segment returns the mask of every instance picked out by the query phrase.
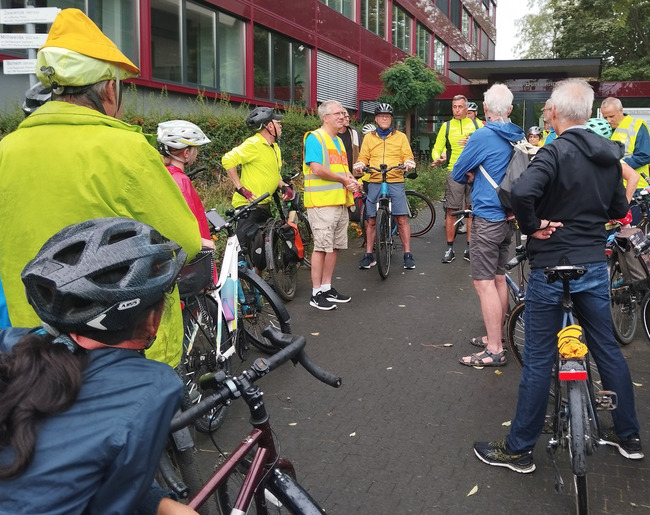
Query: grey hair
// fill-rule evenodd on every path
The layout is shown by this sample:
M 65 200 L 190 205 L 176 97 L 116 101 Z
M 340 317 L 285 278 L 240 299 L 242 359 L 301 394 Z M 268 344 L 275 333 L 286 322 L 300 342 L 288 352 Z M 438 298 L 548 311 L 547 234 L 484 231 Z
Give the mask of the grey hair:
M 108 97 L 107 90 L 108 84 L 111 79 L 107 80 L 101 81 L 87 87 L 81 87 L 79 92 L 72 92 L 64 90 L 63 94 L 57 94 L 53 91 L 52 96 L 52 100 L 58 100 L 65 101 L 69 103 L 90 108 L 97 111 L 97 107 L 91 96 L 90 91 L 92 91 L 96 94 L 100 101 L 105 101 Z
M 558 118 L 564 121 L 576 122 L 584 124 L 591 116 L 594 98 L 594 92 L 592 87 L 585 81 L 581 79 L 567 79 L 556 84 L 551 97 Z
M 452 101 L 461 100 L 461 99 L 465 101 L 466 105 L 467 103 L 467 98 L 463 95 L 457 95 L 452 98 Z
M 318 114 L 322 122 L 322 119 L 323 121 L 325 115 L 329 114 L 330 108 L 332 106 L 337 106 L 343 109 L 343 107 L 341 103 L 335 100 L 327 100 L 322 103 L 318 108 Z
M 601 108 L 606 107 L 604 108 L 611 107 L 617 110 L 623 110 L 622 102 L 618 98 L 612 97 L 608 97 L 603 100 L 601 104 Z
M 507 86 L 503 84 L 498 83 L 491 86 L 484 94 L 484 100 L 486 107 L 490 112 L 492 114 L 502 117 L 507 117 L 513 102 L 514 96 Z

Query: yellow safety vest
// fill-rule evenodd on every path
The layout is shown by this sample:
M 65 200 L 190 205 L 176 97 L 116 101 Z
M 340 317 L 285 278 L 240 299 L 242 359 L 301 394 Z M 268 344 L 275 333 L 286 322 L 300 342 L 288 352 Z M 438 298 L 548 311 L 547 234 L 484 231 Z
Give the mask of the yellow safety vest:
M 619 125 L 614 131 L 611 137 L 611 140 L 623 143 L 625 150 L 624 158 L 631 157 L 634 151 L 637 134 L 641 126 L 646 123 L 640 119 L 635 119 L 628 115 L 626 115 Z M 649 165 L 645 165 L 636 169 L 637 172 L 641 172 L 648 175 L 649 169 Z M 641 176 L 636 188 L 643 188 L 649 185 Z
M 349 206 L 353 205 L 353 197 L 351 192 L 340 182 L 323 179 L 312 172 L 310 167 L 305 164 L 303 159 L 304 189 L 304 203 L 307 208 L 344 205 Z M 348 168 L 347 157 L 343 143 L 337 136 L 341 151 L 337 148 L 331 136 L 322 129 L 306 132 L 303 139 L 303 154 L 305 150 L 305 141 L 311 133 L 320 141 L 323 149 L 323 167 L 336 174 L 345 175 L 349 172 Z

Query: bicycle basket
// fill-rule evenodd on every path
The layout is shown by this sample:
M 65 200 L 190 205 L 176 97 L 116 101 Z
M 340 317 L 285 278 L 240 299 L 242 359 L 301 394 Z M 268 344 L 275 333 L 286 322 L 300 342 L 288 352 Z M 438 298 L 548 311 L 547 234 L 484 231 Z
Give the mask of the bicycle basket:
M 189 297 L 195 295 L 205 288 L 213 285 L 214 253 L 212 250 L 201 250 L 188 264 L 181 269 L 177 282 L 180 298 Z
M 620 266 L 624 277 L 627 282 L 631 282 L 644 280 L 650 276 L 650 254 L 643 253 L 637 257 L 634 251 L 634 246 L 642 242 L 646 238 L 640 228 L 623 228 L 616 237 L 617 242 L 620 247 L 625 250 L 619 261 Z

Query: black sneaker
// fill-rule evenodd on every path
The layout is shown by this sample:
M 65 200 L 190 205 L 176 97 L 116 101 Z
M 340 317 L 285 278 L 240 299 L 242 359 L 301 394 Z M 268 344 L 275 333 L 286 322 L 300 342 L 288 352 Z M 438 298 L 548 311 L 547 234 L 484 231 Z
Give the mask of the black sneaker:
M 331 289 L 323 293 L 324 298 L 331 303 L 346 303 L 350 301 L 352 297 L 343 295 L 338 292 L 332 287 Z
M 487 442 L 474 442 L 474 448 L 475 454 L 480 460 L 489 465 L 508 468 L 519 473 L 532 473 L 536 468 L 534 463 L 532 451 L 520 453 L 510 452 L 507 448 L 505 438 L 499 441 Z
M 638 433 L 633 435 L 626 439 L 622 439 L 615 434 L 614 430 L 609 430 L 601 437 L 600 442 L 602 444 L 608 445 L 616 447 L 621 455 L 629 459 L 642 459 L 644 456 L 642 449 L 641 441 Z
M 363 258 L 360 260 L 359 264 L 359 268 L 362 269 L 368 269 L 376 265 L 377 264 L 375 259 L 372 253 L 365 253 Z
M 404 253 L 404 268 L 407 269 L 415 269 L 415 263 L 413 257 L 411 253 Z
M 442 263 L 448 263 L 452 262 L 455 258 L 455 253 L 453 249 L 454 248 L 448 248 L 445 253 L 442 259 Z
M 464 250 L 463 256 L 464 260 L 468 261 L 469 263 L 470 259 L 470 253 L 468 248 Z
M 310 305 L 320 310 L 331 310 L 336 309 L 337 306 L 326 299 L 322 292 L 319 291 L 316 295 L 312 295 L 310 302 Z

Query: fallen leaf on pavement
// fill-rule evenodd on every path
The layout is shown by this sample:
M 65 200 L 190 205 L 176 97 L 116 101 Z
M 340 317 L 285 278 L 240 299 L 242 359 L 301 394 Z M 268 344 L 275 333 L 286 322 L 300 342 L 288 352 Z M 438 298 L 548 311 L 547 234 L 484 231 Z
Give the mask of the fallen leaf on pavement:
M 502 425 L 503 426 L 509 427 L 511 425 L 511 421 L 505 421 L 507 422 L 503 422 Z
M 349 435 L 350 437 L 354 437 L 356 436 L 356 432 L 354 432 Z
M 475 485 L 470 491 L 467 495 L 468 497 L 477 493 L 478 491 L 478 485 Z

